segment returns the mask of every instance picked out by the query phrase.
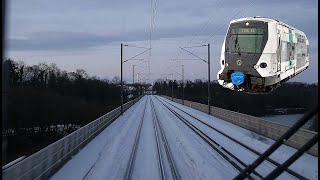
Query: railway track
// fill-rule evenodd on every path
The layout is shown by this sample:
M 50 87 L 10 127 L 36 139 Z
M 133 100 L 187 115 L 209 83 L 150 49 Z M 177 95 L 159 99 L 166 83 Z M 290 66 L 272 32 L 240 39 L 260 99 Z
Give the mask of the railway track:
M 145 114 L 148 101 L 148 95 L 147 98 L 144 108 L 139 125 L 138 130 L 136 134 L 132 150 L 130 155 L 128 164 L 126 170 L 124 178 L 124 180 L 130 180 L 132 176 L 133 169 L 134 163 L 136 156 L 137 149 L 139 142 L 140 136 Z
M 152 114 L 153 125 L 155 137 L 157 153 L 157 159 L 159 166 L 158 165 L 159 170 L 160 178 L 162 180 L 170 179 L 179 180 L 181 179 L 177 169 L 175 165 L 173 157 L 166 137 L 161 122 L 159 121 L 158 114 L 154 105 L 151 97 L 147 96 L 147 99 L 145 104 L 143 113 L 140 120 L 138 130 L 135 137 L 134 142 L 127 166 L 124 178 L 124 180 L 131 180 L 133 172 L 139 141 L 141 135 L 141 131 L 145 117 L 146 109 L 148 103 L 150 103 L 151 110 Z M 167 163 L 171 172 L 165 171 L 166 167 L 165 166 Z
M 240 172 L 248 165 L 234 155 L 229 151 L 223 147 L 217 142 L 213 139 L 208 136 L 201 130 L 188 121 L 182 116 L 162 101 L 156 97 L 161 103 L 179 119 L 186 125 L 195 133 L 200 137 L 216 152 L 220 155 L 235 168 Z M 263 176 L 257 172 L 255 171 L 253 171 L 253 175 L 249 175 L 248 178 L 249 179 L 251 180 L 256 179 L 263 179 Z
M 257 156 L 257 157 L 261 155 L 261 153 L 250 147 L 241 142 L 230 136 L 218 129 L 200 119 L 194 116 L 187 112 L 176 106 L 172 103 L 166 100 L 162 100 L 164 101 L 171 106 L 183 113 L 189 116 L 203 124 L 213 130 L 219 133 L 225 137 L 231 140 L 249 151 Z M 288 169 L 284 172 L 286 172 L 298 179 L 308 180 L 305 177 L 295 172 L 290 169 Z M 269 158 L 267 158 L 266 161 L 270 163 L 274 166 L 279 166 L 281 165 L 277 162 Z M 158 97 L 157 99 L 161 102 L 161 101 Z M 189 123 L 191 124 L 190 121 Z M 185 121 L 187 121 L 186 119 Z
M 165 135 L 164 130 L 158 116 L 158 114 L 154 105 L 153 102 L 152 98 L 150 98 L 151 108 L 153 118 L 155 137 L 156 137 L 156 141 L 158 154 L 159 168 L 162 180 L 166 179 L 170 179 L 170 174 L 167 173 L 169 172 L 165 172 L 164 167 L 165 162 L 164 161 L 164 156 L 162 156 L 161 148 L 161 144 L 162 144 L 165 151 L 164 154 L 167 158 L 171 173 L 171 178 L 175 180 L 179 180 L 181 179 L 177 168 L 176 167 L 167 139 Z
M 163 160 L 164 160 L 162 155 L 161 152 L 160 145 L 161 147 L 159 136 L 157 121 L 155 118 L 156 118 L 156 113 L 155 115 L 153 104 L 151 105 L 152 111 L 153 126 L 154 132 L 156 143 L 157 155 L 158 153 L 157 159 L 159 163 L 160 179 L 165 180 L 166 178 L 164 170 L 164 164 Z

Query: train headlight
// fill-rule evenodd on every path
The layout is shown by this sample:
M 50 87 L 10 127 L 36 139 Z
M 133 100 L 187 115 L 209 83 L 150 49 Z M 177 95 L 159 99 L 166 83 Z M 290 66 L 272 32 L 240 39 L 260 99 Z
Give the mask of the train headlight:
M 262 68 L 266 68 L 267 67 L 267 63 L 263 63 L 265 62 L 261 63 L 260 64 L 261 69 Z
M 228 66 L 228 63 L 225 63 L 225 66 Z
M 258 65 L 254 65 L 254 69 L 258 69 L 260 67 Z

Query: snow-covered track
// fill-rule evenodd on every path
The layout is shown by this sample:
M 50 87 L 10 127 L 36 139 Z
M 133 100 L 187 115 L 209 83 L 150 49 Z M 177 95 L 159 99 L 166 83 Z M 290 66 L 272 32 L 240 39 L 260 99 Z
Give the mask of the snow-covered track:
M 217 152 L 227 161 L 232 165 L 240 172 L 248 165 L 244 163 L 244 162 L 234 155 L 229 151 L 223 147 L 218 143 L 214 140 L 208 136 L 202 131 L 191 123 L 189 122 L 182 116 L 162 101 L 161 100 L 157 98 L 163 105 L 177 117 L 186 125 L 191 129 L 193 130 L 193 132 L 200 136 L 205 142 Z M 252 176 L 248 176 L 249 179 L 254 179 L 261 178 L 262 180 L 263 176 L 262 175 L 255 171 L 252 173 L 256 176 L 250 177 Z
M 144 108 L 143 113 L 141 117 L 140 124 L 139 122 L 139 127 L 136 135 L 135 138 L 132 150 L 130 156 L 126 171 L 124 178 L 124 180 L 130 180 L 132 176 L 132 173 L 135 159 L 138 145 L 139 143 L 140 136 L 145 114 L 148 101 L 149 100 L 147 98 Z M 148 98 L 148 96 L 146 97 Z
M 175 109 L 187 115 L 200 122 L 206 126 L 219 133 L 241 146 L 258 156 L 261 156 L 261 153 L 247 145 L 232 137 L 220 130 L 211 125 L 196 117 L 182 109 L 178 107 L 172 103 L 168 100 L 164 99 L 161 98 L 161 99 Z M 293 171 L 290 169 L 286 169 L 285 173 L 286 172 L 290 174 L 298 179 L 305 180 L 307 180 L 307 178 L 303 176 L 298 173 Z M 272 159 L 268 158 L 265 160 L 271 163 L 275 166 L 280 166 L 280 164 Z
M 104 130 L 68 162 L 51 178 L 52 180 L 67 179 L 83 179 L 88 180 L 105 179 L 116 180 L 120 179 L 145 180 L 149 179 L 160 180 L 168 180 L 181 179 L 185 180 L 202 179 L 232 179 L 239 174 L 239 170 L 224 158 L 223 155 L 230 159 L 241 169 L 248 164 L 251 164 L 259 155 L 240 145 L 242 143 L 262 154 L 273 142 L 273 140 L 226 121 L 191 108 L 174 102 L 168 101 L 158 96 L 144 96 L 140 101 L 126 111 Z M 308 179 L 318 179 L 317 158 L 308 154 L 305 154 L 288 168 Z M 268 157 L 282 165 L 290 155 L 297 151 L 293 148 L 285 145 Z M 250 174 L 252 179 L 263 179 L 277 166 L 265 160 L 260 166 L 255 169 L 258 174 Z M 279 178 L 287 180 L 302 179 L 292 175 L 287 172 L 282 172 Z M 210 127 L 208 125 L 210 125 L 220 131 L 240 142 L 240 144 L 227 137 Z M 176 115 L 161 103 L 164 103 L 179 115 Z M 190 116 L 173 106 L 180 108 L 191 115 Z M 208 124 L 206 125 L 192 117 L 193 116 Z M 211 146 L 213 146 L 224 154 L 222 155 Z M 240 159 L 244 164 L 238 162 L 236 158 Z M 232 155 L 224 151 L 223 148 L 229 151 Z M 185 121 L 178 118 L 184 117 Z M 141 120 L 144 113 L 143 122 Z M 199 135 L 193 131 L 198 131 Z M 158 97 L 161 101 L 155 98 Z
M 172 178 L 175 180 L 179 180 L 180 178 L 180 177 L 179 173 L 175 165 L 174 161 L 169 145 L 163 129 L 161 122 L 159 121 L 158 114 L 154 105 L 153 102 L 152 97 L 150 101 L 153 115 L 153 120 L 156 134 L 160 134 L 158 130 L 160 130 L 160 132 L 166 155 L 170 167 Z M 162 178 L 163 179 L 165 179 L 166 178 L 164 170 L 162 164 L 163 166 L 163 159 L 161 155 L 161 150 L 159 145 L 158 148 L 158 156 L 160 156 L 159 159 L 159 163 L 161 163 L 161 169 L 160 167 Z M 157 145 L 160 144 L 158 136 L 156 136 L 157 138 Z
M 161 147 L 159 134 L 158 127 L 157 122 L 158 124 L 156 117 L 157 119 L 157 117 L 154 106 L 150 97 L 151 111 L 152 111 L 153 127 L 155 136 L 157 153 L 158 157 L 159 168 L 161 179 L 163 180 L 167 179 L 165 177 L 164 166 L 163 168 L 164 161 L 163 157 L 161 153 Z

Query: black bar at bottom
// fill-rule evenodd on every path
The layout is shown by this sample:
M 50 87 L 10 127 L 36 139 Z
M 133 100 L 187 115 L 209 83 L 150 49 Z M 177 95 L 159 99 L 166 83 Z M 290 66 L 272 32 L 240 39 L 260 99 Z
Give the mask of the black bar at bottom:
M 245 177 L 252 173 L 254 169 L 258 166 L 265 160 L 279 147 L 283 144 L 284 140 L 286 140 L 288 139 L 304 125 L 310 119 L 318 112 L 318 105 L 316 105 L 312 110 L 307 113 L 299 120 L 286 132 L 272 145 L 255 161 L 251 164 L 247 166 L 244 170 L 235 177 L 234 180 L 241 180 L 245 179 Z
M 284 171 L 294 162 L 307 151 L 315 144 L 318 142 L 318 133 L 304 145 L 293 155 L 281 165 L 279 166 L 275 169 L 266 177 L 265 178 L 266 180 L 278 178 L 277 177 Z

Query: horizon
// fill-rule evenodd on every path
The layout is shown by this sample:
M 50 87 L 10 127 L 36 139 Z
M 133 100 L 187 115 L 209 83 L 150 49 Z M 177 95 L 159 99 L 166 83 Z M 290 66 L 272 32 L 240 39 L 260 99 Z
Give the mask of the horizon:
M 118 78 L 120 79 L 120 76 L 115 75 L 115 76 L 108 78 L 110 77 L 101 77 L 89 74 L 83 69 L 75 69 L 78 70 L 84 70 L 88 75 L 88 78 L 95 78 L 102 81 L 106 80 L 112 83 L 113 79 Z M 47 62 L 41 62 L 37 64 L 35 64 L 29 65 L 22 61 L 18 61 L 9 58 L 4 61 L 11 60 L 17 63 L 25 63 L 23 64 L 32 67 L 30 66 L 38 65 L 43 63 L 49 66 L 52 64 L 47 64 Z M 311 85 L 316 84 L 317 86 L 318 82 L 306 82 L 290 81 L 290 80 L 283 83 L 289 83 L 291 84 L 298 83 Z M 159 77 L 161 78 L 155 80 L 150 83 L 142 82 L 142 84 L 149 84 L 153 85 L 158 81 L 171 81 L 170 77 L 169 79 L 168 77 L 167 79 Z M 190 81 L 194 83 L 194 82 L 199 80 L 203 82 L 207 82 L 207 78 L 199 78 L 197 79 L 186 79 L 183 81 L 187 82 Z M 132 81 L 130 84 L 130 80 L 131 81 L 133 80 L 129 78 L 124 78 L 123 83 L 125 85 L 132 85 Z M 56 65 L 58 69 L 62 71 L 66 71 L 68 73 L 77 72 L 75 71 L 70 71 L 61 69 L 59 66 L 54 63 L 51 63 Z M 212 80 L 209 81 L 212 83 L 218 83 L 218 80 L 216 79 Z M 174 79 L 174 81 L 176 81 L 180 83 L 182 80 L 180 79 Z
M 150 71 L 145 73 L 144 78 L 146 82 L 153 82 L 160 78 L 165 78 L 170 71 L 166 66 L 174 67 L 182 64 L 171 59 L 188 59 L 193 58 L 189 54 L 180 50 L 178 46 L 197 46 L 207 40 L 211 47 L 211 80 L 217 79 L 217 73 L 220 68 L 219 60 L 222 43 L 230 20 L 246 17 L 261 16 L 276 19 L 304 32 L 310 41 L 310 63 L 309 68 L 298 75 L 290 79 L 289 82 L 304 82 L 313 83 L 318 82 L 318 55 L 318 27 L 313 25 L 318 24 L 318 9 L 316 0 L 306 2 L 301 0 L 290 1 L 290 3 L 275 1 L 266 2 L 257 0 L 231 1 L 203 1 L 199 2 L 187 1 L 183 3 L 176 1 L 163 1 L 153 4 L 153 11 L 149 1 L 142 0 L 134 2 L 113 2 L 109 1 L 75 2 L 54 1 L 34 1 L 26 2 L 13 0 L 7 3 L 6 28 L 4 52 L 6 59 L 10 58 L 16 61 L 22 60 L 29 65 L 34 65 L 41 62 L 54 63 L 62 70 L 73 71 L 77 69 L 84 69 L 89 75 L 104 78 L 111 78 L 115 76 L 120 76 L 120 43 L 141 47 L 152 47 L 151 54 L 145 53 L 137 57 L 150 62 Z M 194 61 L 182 61 L 185 68 L 185 79 L 207 79 L 207 64 Z M 130 61 L 124 64 L 124 78 L 129 82 L 132 78 L 132 65 L 148 66 L 148 63 Z M 144 50 L 140 48 L 130 47 L 123 47 L 124 59 L 130 58 Z M 205 60 L 207 56 L 206 48 L 197 48 L 195 54 Z M 181 79 L 180 75 L 175 72 L 174 79 Z M 272 11 L 265 5 L 272 5 Z M 178 66 L 175 71 L 180 72 L 181 70 Z M 144 69 L 137 67 L 137 72 Z M 130 8 L 123 8 L 123 4 Z

